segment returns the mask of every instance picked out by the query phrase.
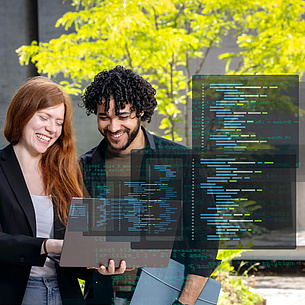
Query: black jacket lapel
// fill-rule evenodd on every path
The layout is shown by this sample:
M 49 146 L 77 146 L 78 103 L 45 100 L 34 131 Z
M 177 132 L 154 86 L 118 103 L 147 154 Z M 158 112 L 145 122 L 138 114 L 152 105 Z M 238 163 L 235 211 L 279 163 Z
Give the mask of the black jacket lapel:
M 19 164 L 17 158 L 11 145 L 9 145 L 1 151 L 0 164 L 7 179 L 11 187 L 12 191 L 15 195 L 17 199 L 19 204 L 23 210 L 34 237 L 36 236 L 36 226 L 35 213 L 29 192 L 25 181 Z

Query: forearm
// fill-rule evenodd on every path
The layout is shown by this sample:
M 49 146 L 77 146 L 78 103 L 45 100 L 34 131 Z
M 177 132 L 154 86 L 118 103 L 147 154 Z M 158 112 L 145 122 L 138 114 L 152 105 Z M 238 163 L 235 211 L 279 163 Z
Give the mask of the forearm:
M 45 239 L 41 246 L 41 250 L 40 254 L 44 254 L 53 253 L 60 254 L 62 250 L 63 242 L 63 240 L 57 239 Z
M 0 263 L 9 263 L 25 265 L 43 266 L 45 259 L 41 254 L 41 246 L 43 242 L 44 238 L 39 238 L 23 235 L 14 235 L 0 232 Z
M 179 300 L 182 304 L 193 305 L 196 301 L 202 290 L 208 279 L 208 278 L 205 277 L 192 274 L 188 274 L 182 291 L 180 295 Z

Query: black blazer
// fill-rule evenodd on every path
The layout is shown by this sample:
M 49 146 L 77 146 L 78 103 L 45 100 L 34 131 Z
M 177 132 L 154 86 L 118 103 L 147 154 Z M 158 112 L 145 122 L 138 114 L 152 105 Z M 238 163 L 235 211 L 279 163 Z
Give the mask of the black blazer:
M 40 255 L 41 248 L 44 238 L 36 238 L 36 225 L 34 208 L 20 167 L 12 146 L 8 145 L 7 147 L 0 151 L 0 304 L 21 304 L 30 272 L 32 266 L 43 266 L 47 255 Z M 57 276 L 63 304 L 85 304 L 85 303 L 78 284 L 77 277 L 82 277 L 83 271 L 86 272 L 83 268 L 62 268 L 56 265 Z M 64 236 L 64 227 L 54 214 L 54 237 L 62 240 Z

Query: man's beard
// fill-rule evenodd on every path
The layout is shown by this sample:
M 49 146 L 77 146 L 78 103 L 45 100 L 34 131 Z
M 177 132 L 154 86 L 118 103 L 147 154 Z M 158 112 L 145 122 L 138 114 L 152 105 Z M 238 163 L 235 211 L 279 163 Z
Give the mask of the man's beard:
M 117 151 L 117 152 L 126 150 L 137 136 L 139 132 L 141 126 L 140 119 L 138 119 L 137 126 L 135 130 L 129 134 L 128 135 L 127 143 L 122 147 L 116 147 L 112 146 L 111 142 L 108 139 L 106 135 L 107 131 L 105 134 L 100 130 L 99 130 L 101 133 L 105 138 L 108 145 L 112 150 Z M 122 131 L 126 131 L 126 128 L 125 130 Z

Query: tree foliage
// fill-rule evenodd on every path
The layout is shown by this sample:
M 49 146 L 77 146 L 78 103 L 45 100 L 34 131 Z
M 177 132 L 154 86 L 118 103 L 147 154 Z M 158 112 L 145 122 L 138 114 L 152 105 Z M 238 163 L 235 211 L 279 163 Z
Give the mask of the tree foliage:
M 240 53 L 225 53 L 220 58 L 227 61 L 227 73 L 294 73 L 303 74 L 305 69 L 304 26 L 303 16 L 304 12 L 304 0 L 283 0 L 266 2 L 262 0 L 161 0 L 125 0 L 121 1 L 83 0 L 72 0 L 74 10 L 66 13 L 56 22 L 56 27 L 62 26 L 73 32 L 47 42 L 34 42 L 29 46 L 22 46 L 17 50 L 21 64 L 28 64 L 31 60 L 37 67 L 39 72 L 54 77 L 62 73 L 66 80 L 62 84 L 70 94 L 79 94 L 83 85 L 87 84 L 100 70 L 112 68 L 118 64 L 131 68 L 151 81 L 157 90 L 158 108 L 159 113 L 164 116 L 160 128 L 165 130 L 166 137 L 179 141 L 184 133 L 187 146 L 190 133 L 190 106 L 191 76 L 201 72 L 207 57 L 213 46 L 220 46 L 222 39 L 230 31 L 236 35 Z M 183 134 L 176 126 L 181 121 L 185 127 Z M 236 67 L 230 68 L 236 57 L 238 61 Z
M 234 74 L 298 74 L 302 76 L 305 70 L 305 22 L 304 18 L 305 8 L 305 1 L 301 0 L 279 0 L 277 1 L 260 1 L 259 6 L 250 13 L 244 20 L 240 20 L 242 30 L 237 37 L 237 43 L 240 49 L 239 53 L 228 53 L 224 54 L 219 58 L 227 60 L 227 73 Z M 232 69 L 229 68 L 232 58 L 239 60 L 237 66 Z
M 57 21 L 56 26 L 63 26 L 66 30 L 73 28 L 74 32 L 49 41 L 45 43 L 34 42 L 29 46 L 23 46 L 17 50 L 21 64 L 27 64 L 30 60 L 37 65 L 38 71 L 54 77 L 61 73 L 69 80 L 62 83 L 69 93 L 76 94 L 81 93 L 81 85 L 90 80 L 101 70 L 111 68 L 119 64 L 132 69 L 148 78 L 153 83 L 157 90 L 158 108 L 159 113 L 165 116 L 160 126 L 172 140 L 181 140 L 176 124 L 181 121 L 179 104 L 184 104 L 188 98 L 187 93 L 191 91 L 190 83 L 191 75 L 199 72 L 212 45 L 220 45 L 222 36 L 228 34 L 229 29 L 233 27 L 233 23 L 230 8 L 239 2 L 235 0 L 221 1 L 209 1 L 205 0 L 193 1 L 165 0 L 161 1 L 151 0 L 135 1 L 131 0 L 115 1 L 73 0 L 74 11 L 68 12 Z M 190 62 L 193 58 L 199 58 L 199 65 L 191 72 Z

